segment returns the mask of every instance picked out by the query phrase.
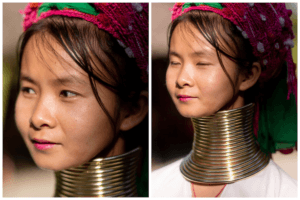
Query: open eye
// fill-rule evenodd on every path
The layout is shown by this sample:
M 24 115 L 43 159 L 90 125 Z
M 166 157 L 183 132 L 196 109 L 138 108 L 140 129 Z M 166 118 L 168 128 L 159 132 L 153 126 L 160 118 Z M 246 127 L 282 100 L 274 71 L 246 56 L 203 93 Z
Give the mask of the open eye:
M 23 93 L 28 94 L 35 94 L 35 92 L 32 88 L 26 87 L 22 87 L 21 90 Z
M 64 90 L 60 92 L 60 96 L 68 98 L 77 96 L 77 94 L 73 92 L 65 90 Z

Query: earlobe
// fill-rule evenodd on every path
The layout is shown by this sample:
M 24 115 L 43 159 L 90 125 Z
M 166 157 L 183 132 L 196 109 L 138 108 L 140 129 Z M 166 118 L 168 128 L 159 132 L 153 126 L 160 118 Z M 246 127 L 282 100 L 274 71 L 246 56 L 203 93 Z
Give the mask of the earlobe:
M 239 88 L 240 91 L 245 91 L 249 89 L 250 88 L 255 85 L 255 84 L 258 80 L 260 76 L 261 72 L 261 66 L 259 62 L 255 62 L 252 64 L 252 68 L 250 73 L 246 75 L 243 81 L 242 79 L 242 81 Z
M 130 113 L 125 116 L 122 120 L 120 124 L 120 130 L 123 131 L 127 131 L 138 125 L 138 124 L 142 122 L 143 118 L 144 119 L 148 112 L 148 91 L 142 91 L 139 98 L 138 102 L 138 106 Z

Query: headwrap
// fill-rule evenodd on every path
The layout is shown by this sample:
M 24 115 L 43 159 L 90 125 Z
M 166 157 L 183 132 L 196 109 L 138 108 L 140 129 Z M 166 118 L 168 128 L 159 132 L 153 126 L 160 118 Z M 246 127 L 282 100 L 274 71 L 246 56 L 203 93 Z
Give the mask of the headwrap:
M 263 150 L 274 153 L 276 149 L 286 149 L 294 146 L 297 139 L 297 115 L 295 102 L 297 102 L 297 80 L 295 72 L 296 66 L 293 61 L 291 50 L 294 46 L 293 40 L 294 36 L 292 29 L 292 22 L 289 18 L 293 11 L 287 10 L 284 3 L 176 3 L 172 9 L 172 21 L 178 17 L 192 10 L 200 10 L 213 12 L 232 22 L 241 33 L 244 38 L 249 40 L 253 50 L 253 55 L 258 58 L 263 70 L 259 78 L 261 82 L 267 82 L 272 77 L 274 69 L 278 68 L 282 61 L 286 61 L 287 68 L 287 72 L 280 73 L 283 80 L 279 82 L 274 93 L 271 98 L 267 100 L 267 105 L 260 105 L 256 101 L 256 110 L 254 120 L 254 131 Z M 288 77 L 286 81 L 282 74 Z M 288 101 L 291 97 L 293 102 Z M 295 94 L 295 99 L 291 94 Z
M 135 58 L 136 62 L 142 73 L 141 79 L 146 83 L 148 82 L 148 3 L 29 3 L 21 13 L 24 15 L 23 27 L 25 31 L 35 23 L 42 19 L 46 18 L 50 16 L 57 15 L 80 18 L 95 24 L 99 29 L 104 30 L 111 34 L 125 50 L 125 51 L 130 58 Z

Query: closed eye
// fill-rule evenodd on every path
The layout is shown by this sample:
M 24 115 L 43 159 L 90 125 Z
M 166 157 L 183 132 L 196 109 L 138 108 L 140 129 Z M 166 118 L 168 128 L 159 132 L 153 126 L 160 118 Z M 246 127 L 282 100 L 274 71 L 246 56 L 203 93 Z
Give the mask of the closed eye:
M 179 64 L 181 63 L 172 61 L 171 60 L 170 65 L 181 65 Z
M 202 66 L 206 65 L 210 65 L 210 63 L 198 63 L 195 65 L 202 65 Z

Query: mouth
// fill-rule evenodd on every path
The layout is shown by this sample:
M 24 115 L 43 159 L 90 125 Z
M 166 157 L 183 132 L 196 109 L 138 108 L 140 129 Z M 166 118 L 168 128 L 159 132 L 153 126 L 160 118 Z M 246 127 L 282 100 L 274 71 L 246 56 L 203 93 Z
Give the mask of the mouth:
M 58 144 L 50 141 L 49 141 L 41 139 L 39 139 L 33 138 L 35 139 L 31 140 L 35 147 L 39 150 L 45 150 L 53 148 L 56 145 Z
M 189 101 L 196 98 L 197 97 L 193 97 L 188 95 L 177 95 L 177 97 L 180 101 L 185 102 Z

